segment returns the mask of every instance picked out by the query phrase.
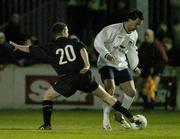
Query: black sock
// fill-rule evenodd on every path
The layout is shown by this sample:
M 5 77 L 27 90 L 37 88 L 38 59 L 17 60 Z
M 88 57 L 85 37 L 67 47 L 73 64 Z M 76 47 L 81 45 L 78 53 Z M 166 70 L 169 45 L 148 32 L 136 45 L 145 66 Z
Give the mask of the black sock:
M 51 125 L 51 116 L 53 109 L 53 105 L 52 101 L 46 100 L 47 101 L 43 101 L 42 106 L 43 115 L 44 125 Z
M 128 118 L 128 119 L 133 117 L 133 116 L 126 108 L 122 107 L 122 103 L 120 101 L 116 101 L 116 102 L 112 107 L 116 110 L 120 112 Z

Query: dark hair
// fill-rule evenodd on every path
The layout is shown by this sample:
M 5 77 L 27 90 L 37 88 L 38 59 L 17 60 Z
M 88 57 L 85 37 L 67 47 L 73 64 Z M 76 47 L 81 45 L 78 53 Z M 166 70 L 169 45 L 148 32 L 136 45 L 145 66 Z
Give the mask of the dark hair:
M 127 17 L 127 21 L 129 19 L 136 20 L 138 17 L 140 20 L 144 20 L 143 14 L 140 10 L 136 9 L 136 10 L 131 11 L 133 12 L 128 13 Z
M 53 37 L 56 37 L 58 33 L 62 33 L 62 32 L 67 25 L 66 24 L 61 22 L 58 22 L 53 25 L 51 30 Z

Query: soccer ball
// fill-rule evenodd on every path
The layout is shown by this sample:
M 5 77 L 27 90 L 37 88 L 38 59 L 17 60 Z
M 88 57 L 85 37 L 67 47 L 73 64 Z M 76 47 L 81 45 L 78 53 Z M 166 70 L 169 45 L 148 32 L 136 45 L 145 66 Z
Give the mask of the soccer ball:
M 142 115 L 139 114 L 132 117 L 135 119 L 133 120 L 138 121 L 131 124 L 131 128 L 135 130 L 141 130 L 146 128 L 147 126 L 147 119 Z

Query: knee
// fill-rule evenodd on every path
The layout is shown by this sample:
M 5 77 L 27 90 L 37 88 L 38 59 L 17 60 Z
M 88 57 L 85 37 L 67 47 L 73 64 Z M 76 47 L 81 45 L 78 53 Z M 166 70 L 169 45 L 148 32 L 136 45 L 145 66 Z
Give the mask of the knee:
M 44 92 L 43 96 L 43 100 L 52 100 L 53 98 L 53 97 L 52 93 L 47 90 L 47 91 Z
M 131 90 L 126 94 L 130 97 L 134 97 L 138 94 L 137 93 L 136 89 L 133 89 Z
M 105 90 L 112 96 L 113 96 L 115 90 L 115 86 L 107 86 L 106 88 L 105 86 Z
M 112 96 L 107 96 L 102 99 L 102 100 L 111 106 L 112 106 L 116 103 L 117 99 Z

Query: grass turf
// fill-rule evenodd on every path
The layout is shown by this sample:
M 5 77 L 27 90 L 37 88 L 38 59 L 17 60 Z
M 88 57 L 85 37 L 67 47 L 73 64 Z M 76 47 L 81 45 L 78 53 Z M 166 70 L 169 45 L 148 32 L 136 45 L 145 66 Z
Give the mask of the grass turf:
M 135 114 L 143 114 L 148 120 L 148 127 L 144 130 L 130 130 L 132 129 L 127 130 L 123 129 L 118 123 L 113 120 L 113 111 L 111 114 L 111 122 L 113 130 L 110 132 L 106 132 L 102 130 L 102 111 L 75 110 L 71 111 L 54 111 L 52 119 L 52 124 L 53 130 L 49 131 L 45 131 L 37 130 L 37 128 L 41 125 L 42 121 L 41 116 L 41 111 L 31 110 L 0 110 L 0 139 L 174 139 L 172 138 L 180 139 L 180 112 L 170 111 L 154 111 L 150 112 L 134 111 Z

